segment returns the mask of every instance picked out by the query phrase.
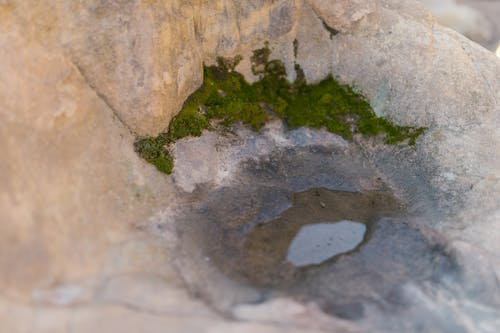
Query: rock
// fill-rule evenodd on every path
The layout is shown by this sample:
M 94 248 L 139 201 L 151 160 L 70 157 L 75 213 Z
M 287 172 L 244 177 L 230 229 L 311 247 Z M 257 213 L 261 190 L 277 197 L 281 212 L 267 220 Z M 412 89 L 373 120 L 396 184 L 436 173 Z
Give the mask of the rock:
M 340 32 L 346 32 L 352 29 L 353 26 L 359 21 L 375 11 L 376 7 L 376 1 L 370 0 L 366 1 L 362 0 L 349 1 L 345 0 L 332 2 L 327 0 L 309 0 L 309 2 L 314 11 L 323 21 L 327 26 Z
M 441 24 L 449 27 L 457 31 L 471 39 L 481 44 L 488 46 L 492 41 L 496 42 L 498 40 L 493 40 L 495 31 L 494 22 L 489 19 L 484 13 L 474 8 L 474 2 L 466 3 L 465 4 L 459 3 L 455 0 L 441 0 L 437 1 L 433 0 L 420 0 L 433 14 L 439 22 Z
M 0 284 L 8 297 L 30 298 L 32 290 L 51 287 L 66 281 L 101 274 L 109 247 L 128 238 L 129 230 L 134 222 L 146 218 L 159 207 L 160 197 L 169 198 L 168 182 L 137 157 L 131 145 L 133 137 L 108 106 L 91 87 L 71 60 L 60 54 L 55 53 L 13 31 L 0 30 L 0 68 L 2 75 L 0 86 L 0 113 L 2 138 L 0 145 L 3 156 L 0 166 L 0 182 L 2 186 L 0 197 L 1 242 L 0 247 Z
M 475 253 L 481 253 L 482 274 L 492 284 L 500 274 L 500 266 L 494 259 L 500 254 L 498 219 L 499 167 L 500 62 L 494 55 L 451 30 L 439 26 L 422 5 L 400 0 L 344 1 L 298 0 L 206 1 L 40 1 L 0 0 L 0 164 L 0 323 L 10 332 L 109 331 L 164 331 L 253 332 L 325 331 L 314 323 L 314 318 L 324 318 L 319 309 L 286 301 L 280 303 L 247 304 L 235 310 L 237 320 L 229 321 L 184 289 L 185 279 L 176 272 L 172 246 L 176 242 L 175 223 L 165 208 L 190 203 L 189 197 L 179 195 L 183 190 L 218 185 L 239 166 L 236 162 L 223 171 L 207 163 L 207 175 L 183 169 L 178 184 L 138 158 L 132 147 L 136 135 L 153 135 L 165 129 L 188 95 L 201 84 L 203 63 L 213 63 L 216 56 L 245 56 L 238 69 L 253 80 L 248 60 L 251 52 L 269 41 L 273 56 L 282 59 L 292 79 L 294 62 L 300 63 L 309 82 L 318 81 L 330 73 L 357 88 L 368 96 L 377 113 L 399 124 L 428 127 L 426 134 L 418 141 L 414 152 L 382 147 L 368 158 L 391 175 L 418 208 L 419 199 L 428 194 L 438 213 L 428 223 L 449 238 L 458 239 L 461 265 L 468 265 Z M 284 314 L 307 313 L 295 321 L 293 329 L 284 321 L 270 321 L 265 312 L 270 309 L 279 316 L 281 307 L 274 304 L 290 304 Z M 354 332 L 371 331 L 362 324 L 326 318 L 323 325 Z M 442 318 L 455 308 L 446 303 L 447 293 L 436 305 L 419 293 L 410 294 L 440 308 Z M 260 139 L 249 136 L 247 144 L 258 144 Z M 310 130 L 310 140 L 323 138 Z M 229 156 L 238 162 L 238 151 Z M 466 272 L 474 277 L 473 264 Z M 298 40 L 296 57 L 293 40 Z
M 256 38 L 260 47 L 265 39 L 275 39 L 291 32 L 296 20 L 298 6 L 292 1 L 281 1 L 271 4 L 260 2 L 247 6 L 238 3 L 225 5 L 218 2 L 205 3 L 202 8 L 196 1 L 172 2 L 146 2 L 137 0 L 120 3 L 93 1 L 77 4 L 65 1 L 41 1 L 35 6 L 21 1 L 9 2 L 2 11 L 7 13 L 11 21 L 17 21 L 16 27 L 22 30 L 23 34 L 47 47 L 65 54 L 77 67 L 89 83 L 132 131 L 141 135 L 154 135 L 167 128 L 169 122 L 180 109 L 184 101 L 202 82 L 202 62 L 220 55 L 242 53 L 241 46 L 257 48 Z

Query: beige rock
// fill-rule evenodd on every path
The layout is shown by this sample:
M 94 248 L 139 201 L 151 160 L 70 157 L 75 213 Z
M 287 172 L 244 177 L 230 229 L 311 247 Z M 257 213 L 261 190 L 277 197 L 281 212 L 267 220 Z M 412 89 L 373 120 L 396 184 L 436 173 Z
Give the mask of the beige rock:
M 26 1 L 13 1 L 3 6 L 2 12 L 7 13 L 26 37 L 52 49 L 57 49 L 71 60 L 90 85 L 124 123 L 134 132 L 141 135 L 153 135 L 167 128 L 169 121 L 180 109 L 186 97 L 202 83 L 202 61 L 213 61 L 216 54 L 225 55 L 247 54 L 250 50 L 262 46 L 265 40 L 277 38 L 289 33 L 294 29 L 301 1 L 282 0 L 272 3 L 261 1 L 249 6 L 221 1 L 208 2 L 186 1 L 128 1 L 118 4 L 113 2 L 91 1 L 76 3 L 60 0 L 38 2 L 34 5 Z
M 350 1 L 346 0 L 340 1 L 316 0 L 308 0 L 315 13 L 323 19 L 325 24 L 334 29 L 340 32 L 347 32 L 352 28 L 354 24 L 375 11 L 376 7 L 376 1 L 370 0 L 367 1 L 363 0 L 358 0 Z
M 125 240 L 133 223 L 147 217 L 161 201 L 167 202 L 170 195 L 168 181 L 138 159 L 131 146 L 132 136 L 88 83 L 69 59 L 57 53 L 49 52 L 34 41 L 28 41 L 15 32 L 2 30 L 0 34 L 0 68 L 2 75 L 0 82 L 0 112 L 2 139 L 0 144 L 3 157 L 0 163 L 0 182 L 2 186 L 0 194 L 0 225 L 2 238 L 0 254 L 0 283 L 5 294 L 29 296 L 32 289 L 49 287 L 67 280 L 82 278 L 102 271 L 107 248 L 111 245 Z
M 244 1 L 147 0 L 113 1 L 44 1 L 0 0 L 0 234 L 0 328 L 9 332 L 166 332 L 298 332 L 319 330 L 308 319 L 322 314 L 299 319 L 293 329 L 282 322 L 270 322 L 267 311 L 286 314 L 293 317 L 295 303 L 264 304 L 259 307 L 246 306 L 237 312 L 243 321 L 227 321 L 184 290 L 183 281 L 171 265 L 170 230 L 161 230 L 165 239 L 152 238 L 148 218 L 161 213 L 161 208 L 176 203 L 176 189 L 171 180 L 137 157 L 132 146 L 135 134 L 153 135 L 165 129 L 188 95 L 202 83 L 202 62 L 211 63 L 216 57 L 242 54 L 245 58 L 239 68 L 251 79 L 248 56 L 268 39 L 275 57 L 282 59 L 290 71 L 295 61 L 301 64 L 309 81 L 317 81 L 331 73 L 365 92 L 378 113 L 402 124 L 430 127 L 418 145 L 418 162 L 435 172 L 435 186 L 464 196 L 465 207 L 474 207 L 452 217 L 456 229 L 450 233 L 486 248 L 491 257 L 499 254 L 498 199 L 500 67 L 499 59 L 461 36 L 436 24 L 428 12 L 410 1 L 326 1 L 316 0 Z M 299 43 L 298 57 L 294 58 L 292 42 L 296 37 Z M 332 37 L 321 21 L 341 32 Z M 338 324 L 349 331 L 363 331 L 362 327 Z M 298 306 L 299 312 L 316 311 Z
M 429 9 L 442 25 L 447 26 L 457 31 L 478 43 L 487 44 L 492 41 L 494 32 L 494 24 L 483 13 L 467 4 L 462 4 L 454 0 L 441 0 L 437 1 L 433 0 L 419 0 Z

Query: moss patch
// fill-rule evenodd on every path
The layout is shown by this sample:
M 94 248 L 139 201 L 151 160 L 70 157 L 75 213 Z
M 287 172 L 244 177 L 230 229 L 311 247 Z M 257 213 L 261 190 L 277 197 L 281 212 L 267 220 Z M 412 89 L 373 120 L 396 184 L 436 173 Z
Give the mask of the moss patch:
M 233 71 L 242 57 L 230 59 L 218 58 L 216 66 L 204 67 L 204 84 L 186 100 L 182 109 L 170 124 L 168 132 L 160 134 L 157 138 L 140 138 L 135 143 L 135 149 L 139 155 L 154 165 L 162 172 L 171 173 L 173 168 L 173 158 L 168 154 L 167 146 L 179 139 L 188 136 L 200 136 L 203 130 L 212 128 L 214 124 L 230 126 L 237 122 L 241 122 L 249 126 L 255 131 L 259 131 L 269 117 L 270 112 L 282 118 L 291 129 L 306 126 L 318 129 L 324 128 L 347 139 L 358 133 L 368 136 L 382 136 L 387 144 L 394 144 L 408 140 L 408 145 L 414 145 L 417 137 L 423 133 L 423 128 L 406 127 L 393 125 L 388 120 L 376 116 L 367 100 L 348 86 L 339 84 L 331 75 L 317 84 L 307 84 L 302 70 L 297 63 L 295 67 L 297 80 L 291 84 L 287 79 L 285 67 L 280 60 L 270 60 L 271 51 L 267 46 L 254 51 L 251 58 L 252 72 L 260 78 L 256 83 L 249 84 L 240 73 Z
M 135 151 L 143 158 L 147 161 L 152 164 L 160 171 L 169 174 L 171 174 L 173 170 L 173 158 L 166 149 L 166 146 L 168 142 L 166 135 L 162 134 L 154 138 L 144 138 L 137 140 L 134 144 Z

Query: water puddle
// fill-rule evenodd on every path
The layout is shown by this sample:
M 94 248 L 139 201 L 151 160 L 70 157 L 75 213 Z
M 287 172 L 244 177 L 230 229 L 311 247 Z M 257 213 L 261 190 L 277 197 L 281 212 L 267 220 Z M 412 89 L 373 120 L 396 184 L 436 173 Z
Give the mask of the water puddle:
M 244 141 L 244 149 L 231 144 L 233 152 L 227 155 L 233 166 L 235 155 L 240 161 L 231 181 L 225 180 L 222 186 L 199 180 L 193 192 L 186 195 L 185 204 L 170 212 L 165 224 L 153 225 L 158 232 L 174 226 L 176 237 L 173 248 L 174 263 L 192 295 L 198 297 L 218 311 L 230 315 L 237 304 L 255 304 L 275 298 L 290 297 L 300 302 L 313 302 L 326 313 L 352 320 L 368 317 L 373 308 L 391 315 L 411 305 L 414 299 L 408 298 L 404 288 L 409 285 L 438 285 L 443 277 L 455 277 L 459 272 L 455 259 L 448 252 L 446 243 L 440 234 L 425 226 L 429 216 L 424 214 L 433 198 L 411 168 L 398 168 L 392 157 L 383 164 L 390 177 L 392 186 L 405 185 L 396 189 L 403 199 L 397 198 L 392 189 L 380 176 L 380 171 L 355 148 L 332 143 L 333 139 L 316 132 L 296 130 L 287 137 L 294 145 L 274 150 L 264 156 L 262 151 L 267 144 L 274 148 L 275 142 L 266 143 L 266 136 Z M 211 150 L 216 143 L 207 139 L 206 146 L 198 147 L 195 151 L 208 151 L 216 156 L 217 152 Z M 185 178 L 175 178 L 188 187 L 185 179 L 193 178 L 191 168 L 186 166 Z M 394 181 L 394 174 L 400 177 Z M 200 167 L 192 163 L 192 168 Z
M 369 239 L 372 224 L 383 217 L 395 217 L 401 213 L 401 203 L 388 191 L 350 192 L 317 188 L 294 194 L 292 206 L 281 214 L 279 218 L 257 224 L 239 241 L 244 243 L 237 263 L 232 260 L 217 260 L 225 273 L 235 279 L 258 287 L 286 288 L 301 279 L 301 273 L 310 266 L 326 264 L 342 255 L 354 251 Z
M 456 271 L 453 258 L 449 257 L 437 237 L 432 232 L 417 225 L 408 214 L 406 208 L 385 185 L 381 184 L 376 190 L 361 192 L 342 191 L 319 188 L 294 193 L 282 188 L 262 186 L 243 186 L 225 187 L 210 193 L 202 204 L 177 217 L 177 231 L 179 239 L 178 267 L 192 291 L 221 311 L 230 311 L 232 304 L 260 302 L 268 298 L 284 296 L 307 302 L 314 301 L 326 312 L 343 318 L 356 319 L 363 317 L 365 304 L 383 304 L 385 310 L 396 309 L 408 302 L 400 294 L 400 287 L 411 281 L 439 281 L 439 276 Z

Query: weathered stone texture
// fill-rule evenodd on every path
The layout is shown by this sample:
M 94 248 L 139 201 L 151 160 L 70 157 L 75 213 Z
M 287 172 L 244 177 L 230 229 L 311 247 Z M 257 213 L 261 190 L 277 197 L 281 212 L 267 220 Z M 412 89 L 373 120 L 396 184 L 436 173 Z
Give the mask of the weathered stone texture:
M 137 157 L 132 146 L 135 135 L 153 135 L 165 129 L 188 95 L 202 83 L 202 64 L 214 62 L 216 56 L 243 55 L 245 59 L 238 68 L 252 80 L 248 59 L 251 52 L 269 40 L 273 55 L 283 60 L 290 71 L 296 61 L 302 65 L 308 81 L 318 81 L 331 73 L 365 93 L 378 113 L 400 124 L 429 127 L 417 146 L 419 160 L 434 176 L 433 187 L 449 190 L 450 197 L 460 196 L 464 205 L 440 225 L 450 235 L 484 249 L 486 263 L 500 276 L 500 265 L 492 259 L 500 254 L 499 202 L 500 131 L 500 61 L 494 55 L 451 30 L 439 26 L 426 10 L 409 0 L 327 1 L 320 0 L 238 1 L 152 0 L 88 1 L 52 0 L 0 0 L 0 217 L 0 331 L 21 332 L 103 331 L 137 332 L 147 326 L 146 332 L 293 332 L 286 321 L 271 322 L 264 314 L 270 307 L 275 313 L 298 308 L 297 333 L 313 327 L 318 311 L 289 300 L 274 307 L 268 303 L 235 311 L 242 322 L 226 320 L 183 291 L 183 283 L 170 264 L 170 248 L 149 235 L 146 220 L 177 200 L 174 182 Z M 343 322 L 334 324 L 347 332 L 364 331 Z M 300 43 L 296 60 L 293 51 L 293 39 Z

